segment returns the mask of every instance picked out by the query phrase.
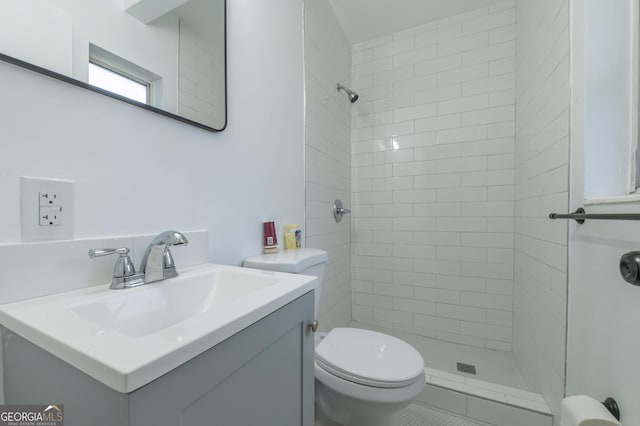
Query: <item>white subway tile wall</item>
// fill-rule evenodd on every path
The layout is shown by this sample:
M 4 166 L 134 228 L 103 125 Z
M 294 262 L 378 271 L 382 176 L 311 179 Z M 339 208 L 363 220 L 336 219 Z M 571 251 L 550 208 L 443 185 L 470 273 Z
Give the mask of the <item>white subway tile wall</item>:
M 514 212 L 515 188 L 515 116 L 516 16 L 515 1 L 511 0 L 352 46 L 352 84 L 361 96 L 352 111 L 352 198 L 353 202 L 352 263 L 353 316 L 355 320 L 449 341 L 502 350 L 511 350 L 512 342 Z
M 518 0 L 517 5 L 518 75 L 517 88 L 515 254 L 514 330 L 514 353 L 529 387 L 542 393 L 555 414 L 559 414 L 560 402 L 563 396 L 565 376 L 565 356 L 567 273 L 567 221 L 549 221 L 546 216 L 553 211 L 566 211 L 568 207 L 568 174 L 570 101 L 569 40 L 569 0 L 546 0 L 538 1 Z
M 344 94 L 337 92 L 335 85 L 339 82 L 348 87 L 350 83 L 351 63 L 351 46 L 343 32 L 327 0 L 305 0 L 305 80 L 306 102 L 305 174 L 306 192 L 306 221 L 305 226 L 306 246 L 327 250 L 329 257 L 320 305 L 319 320 L 322 331 L 339 326 L 345 326 L 351 321 L 350 246 L 351 221 L 347 215 L 341 223 L 334 222 L 332 210 L 333 202 L 340 198 L 346 208 L 351 207 L 350 177 L 351 162 L 350 143 L 351 104 Z

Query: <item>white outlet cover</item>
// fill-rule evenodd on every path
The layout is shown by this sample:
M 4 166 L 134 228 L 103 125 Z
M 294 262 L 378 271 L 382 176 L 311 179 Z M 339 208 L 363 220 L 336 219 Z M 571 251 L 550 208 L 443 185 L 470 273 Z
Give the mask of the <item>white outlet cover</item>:
M 23 241 L 60 240 L 69 240 L 73 239 L 74 232 L 74 182 L 69 180 L 29 177 L 21 177 L 21 233 Z M 44 226 L 40 225 L 40 202 L 39 198 L 41 193 L 55 193 L 60 194 L 59 202 L 62 209 L 62 218 L 61 223 L 54 226 Z

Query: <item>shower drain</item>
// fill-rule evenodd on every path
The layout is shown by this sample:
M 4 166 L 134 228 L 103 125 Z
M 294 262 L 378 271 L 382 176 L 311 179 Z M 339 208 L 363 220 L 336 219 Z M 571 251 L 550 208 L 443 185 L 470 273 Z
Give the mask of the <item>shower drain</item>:
M 469 374 L 476 375 L 476 367 L 473 365 L 457 362 L 457 371 Z

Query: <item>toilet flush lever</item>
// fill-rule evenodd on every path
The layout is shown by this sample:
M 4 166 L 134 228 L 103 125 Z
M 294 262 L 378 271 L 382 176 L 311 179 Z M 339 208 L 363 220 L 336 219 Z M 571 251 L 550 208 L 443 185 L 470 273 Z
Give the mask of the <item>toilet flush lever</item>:
M 316 319 L 309 324 L 309 326 L 310 330 L 315 333 L 318 329 L 319 325 L 319 323 Z

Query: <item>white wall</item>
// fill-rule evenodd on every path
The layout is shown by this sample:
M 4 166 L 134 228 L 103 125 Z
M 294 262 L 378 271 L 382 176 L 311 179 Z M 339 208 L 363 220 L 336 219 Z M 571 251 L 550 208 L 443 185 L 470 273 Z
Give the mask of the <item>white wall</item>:
M 25 175 L 75 180 L 75 238 L 84 238 L 152 233 L 173 228 L 180 230 L 207 229 L 210 233 L 209 261 L 239 265 L 244 257 L 261 253 L 262 221 L 274 218 L 278 225 L 303 222 L 304 217 L 303 112 L 302 3 L 298 0 L 279 0 L 275 1 L 239 0 L 228 3 L 228 58 L 229 126 L 223 133 L 211 133 L 114 100 L 4 63 L 0 63 L 0 118 L 3 130 L 0 157 L 4 160 L 0 175 L 0 192 L 4 200 L 0 216 L 0 243 L 20 243 L 19 177 Z M 0 278 L 0 288 L 11 285 Z M 33 259 L 33 268 L 38 267 L 38 259 Z M 1 269 L 12 266 L 0 263 Z
M 640 372 L 636 367 L 640 345 L 636 326 L 640 320 L 640 288 L 632 286 L 623 281 L 618 272 L 618 263 L 622 254 L 639 249 L 637 236 L 640 231 L 639 222 L 591 220 L 582 225 L 571 222 L 569 229 L 569 298 L 567 354 L 567 395 L 586 394 L 601 400 L 610 395 L 618 401 L 622 416 L 621 423 L 627 425 L 640 424 L 640 408 L 637 403 L 640 398 Z M 586 59 L 597 47 L 588 42 L 595 36 L 589 23 L 596 19 L 600 21 L 598 27 L 626 28 L 626 38 L 630 36 L 630 17 L 638 12 L 631 13 L 631 1 L 620 1 L 615 3 L 618 9 L 627 10 L 616 17 L 595 12 L 592 5 L 612 7 L 607 1 L 574 1 L 572 5 L 572 59 L 573 63 L 571 185 L 571 209 L 583 206 L 590 193 L 587 187 L 589 180 L 585 176 L 585 166 L 589 167 L 587 159 L 592 146 L 587 143 L 587 133 L 594 125 L 623 127 L 619 130 L 631 134 L 629 121 L 620 123 L 604 114 L 595 118 L 589 118 L 587 105 L 599 91 L 600 84 L 615 87 L 626 83 L 618 75 L 626 70 L 609 68 L 609 72 L 602 73 L 599 85 L 593 86 L 594 80 L 586 77 L 595 70 L 589 68 Z M 636 201 L 601 205 L 586 205 L 585 209 L 590 213 L 639 213 L 640 207 Z M 614 143 L 608 138 L 604 143 L 624 154 L 624 144 Z M 613 101 L 623 102 L 628 94 L 621 90 Z M 608 45 L 608 49 L 624 49 L 619 45 Z M 629 110 L 622 113 L 627 119 Z M 598 171 L 605 171 L 606 167 L 600 167 Z M 592 37 L 584 37 L 589 31 Z
M 512 332 L 515 87 L 515 2 L 507 1 L 353 46 L 353 86 L 360 94 L 352 121 L 352 179 L 354 216 L 353 263 L 354 319 L 450 341 L 495 349 L 511 350 Z
M 638 407 L 640 372 L 634 367 L 637 363 L 640 345 L 636 326 L 640 320 L 640 289 L 623 281 L 618 272 L 619 259 L 624 253 L 640 249 L 637 237 L 640 227 L 637 223 L 588 221 L 582 226 L 572 223 L 570 237 L 569 329 L 567 343 L 567 395 L 586 394 L 603 401 L 609 395 L 617 399 L 622 415 L 622 424 L 640 425 L 640 408 Z M 640 213 L 639 205 L 587 207 L 589 213 Z M 581 206 L 582 199 L 572 197 L 572 206 Z
M 542 393 L 555 414 L 559 414 L 559 405 L 564 393 L 565 361 L 567 253 L 567 221 L 551 221 L 547 217 L 550 212 L 564 212 L 568 207 L 569 101 L 569 0 L 517 0 L 518 42 L 517 78 L 516 171 L 515 281 L 514 304 L 514 353 L 527 383 L 531 389 Z
M 306 246 L 323 249 L 328 252 L 329 257 L 320 307 L 320 323 L 323 330 L 346 325 L 351 319 L 350 252 L 351 219 L 346 215 L 341 223 L 336 223 L 333 218 L 332 207 L 335 199 L 341 199 L 347 208 L 351 206 L 350 185 L 350 129 L 351 105 L 345 95 L 336 91 L 336 82 L 350 86 L 351 48 L 327 0 L 305 0 L 305 75 L 306 97 L 306 145 L 305 149 L 306 193 Z

